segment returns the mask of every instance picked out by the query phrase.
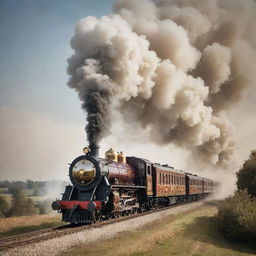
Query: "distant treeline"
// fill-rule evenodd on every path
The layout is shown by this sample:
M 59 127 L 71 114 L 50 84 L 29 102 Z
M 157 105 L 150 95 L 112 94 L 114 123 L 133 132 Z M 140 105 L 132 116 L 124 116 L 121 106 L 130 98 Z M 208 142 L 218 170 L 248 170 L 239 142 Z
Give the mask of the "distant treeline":
M 47 192 L 48 188 L 53 188 L 57 186 L 63 186 L 63 187 L 68 183 L 64 181 L 53 180 L 49 181 L 35 181 L 28 179 L 25 181 L 12 181 L 4 180 L 0 181 L 0 188 L 5 189 L 7 190 L 3 191 L 2 190 L 2 194 L 7 193 L 13 194 L 17 189 L 22 190 L 31 190 L 33 196 L 44 196 L 49 193 Z

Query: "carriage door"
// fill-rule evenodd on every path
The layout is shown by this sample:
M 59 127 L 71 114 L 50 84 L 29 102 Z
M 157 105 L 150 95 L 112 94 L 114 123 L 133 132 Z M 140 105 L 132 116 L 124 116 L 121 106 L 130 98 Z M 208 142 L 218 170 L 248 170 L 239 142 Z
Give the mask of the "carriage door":
M 152 180 L 152 166 L 148 164 L 146 164 L 146 170 L 147 186 L 147 195 L 153 195 L 153 191 Z

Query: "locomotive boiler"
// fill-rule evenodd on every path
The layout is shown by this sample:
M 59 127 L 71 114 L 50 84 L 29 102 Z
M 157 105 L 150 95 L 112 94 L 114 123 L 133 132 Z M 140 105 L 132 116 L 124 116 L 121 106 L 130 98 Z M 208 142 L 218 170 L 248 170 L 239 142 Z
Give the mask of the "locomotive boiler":
M 105 153 L 105 158 L 99 158 L 99 145 L 90 145 L 89 148 L 84 148 L 84 154 L 74 159 L 69 168 L 69 175 L 72 185 L 67 185 L 61 200 L 57 200 L 52 203 L 52 209 L 62 212 L 62 220 L 66 222 L 75 223 L 91 223 L 99 220 L 117 217 L 120 215 L 133 214 L 137 212 L 179 203 L 192 200 L 196 200 L 214 192 L 216 187 L 214 181 L 199 177 L 174 168 L 168 165 L 162 165 L 153 163 L 145 159 L 134 157 L 127 157 L 122 153 L 117 153 L 111 149 Z

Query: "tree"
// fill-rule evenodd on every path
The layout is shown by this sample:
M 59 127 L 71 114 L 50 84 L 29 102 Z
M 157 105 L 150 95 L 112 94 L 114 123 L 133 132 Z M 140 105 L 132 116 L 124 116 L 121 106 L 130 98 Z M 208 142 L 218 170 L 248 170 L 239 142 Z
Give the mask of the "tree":
M 28 179 L 26 181 L 28 190 L 29 189 L 33 189 L 34 185 L 34 182 L 32 180 Z
M 12 197 L 12 205 L 8 213 L 8 216 L 15 216 L 30 215 L 35 214 L 37 211 L 36 206 L 35 208 L 34 202 L 30 199 L 28 199 L 24 192 L 21 190 L 17 189 L 14 193 Z
M 0 217 L 4 217 L 8 211 L 9 207 L 9 204 L 6 199 L 2 196 L 0 196 Z
M 247 190 L 250 195 L 255 197 L 256 195 L 256 150 L 253 150 L 250 155 L 249 159 L 245 161 L 242 168 L 236 173 L 237 177 L 237 188 L 241 190 Z

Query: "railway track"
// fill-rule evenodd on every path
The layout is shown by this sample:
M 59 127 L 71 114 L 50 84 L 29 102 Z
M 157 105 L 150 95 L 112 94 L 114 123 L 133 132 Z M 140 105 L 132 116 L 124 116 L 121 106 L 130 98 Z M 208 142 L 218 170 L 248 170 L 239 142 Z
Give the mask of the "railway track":
M 176 208 L 190 203 L 184 203 L 156 209 L 139 213 L 129 215 L 111 219 L 98 222 L 89 225 L 73 226 L 69 224 L 52 228 L 49 228 L 31 232 L 9 237 L 3 238 L 0 239 L 0 252 L 4 251 L 11 248 L 39 242 L 54 238 L 59 237 L 77 232 L 100 227 L 118 222 L 121 222 L 130 219 L 150 214 L 157 212 L 164 211 L 172 208 Z

